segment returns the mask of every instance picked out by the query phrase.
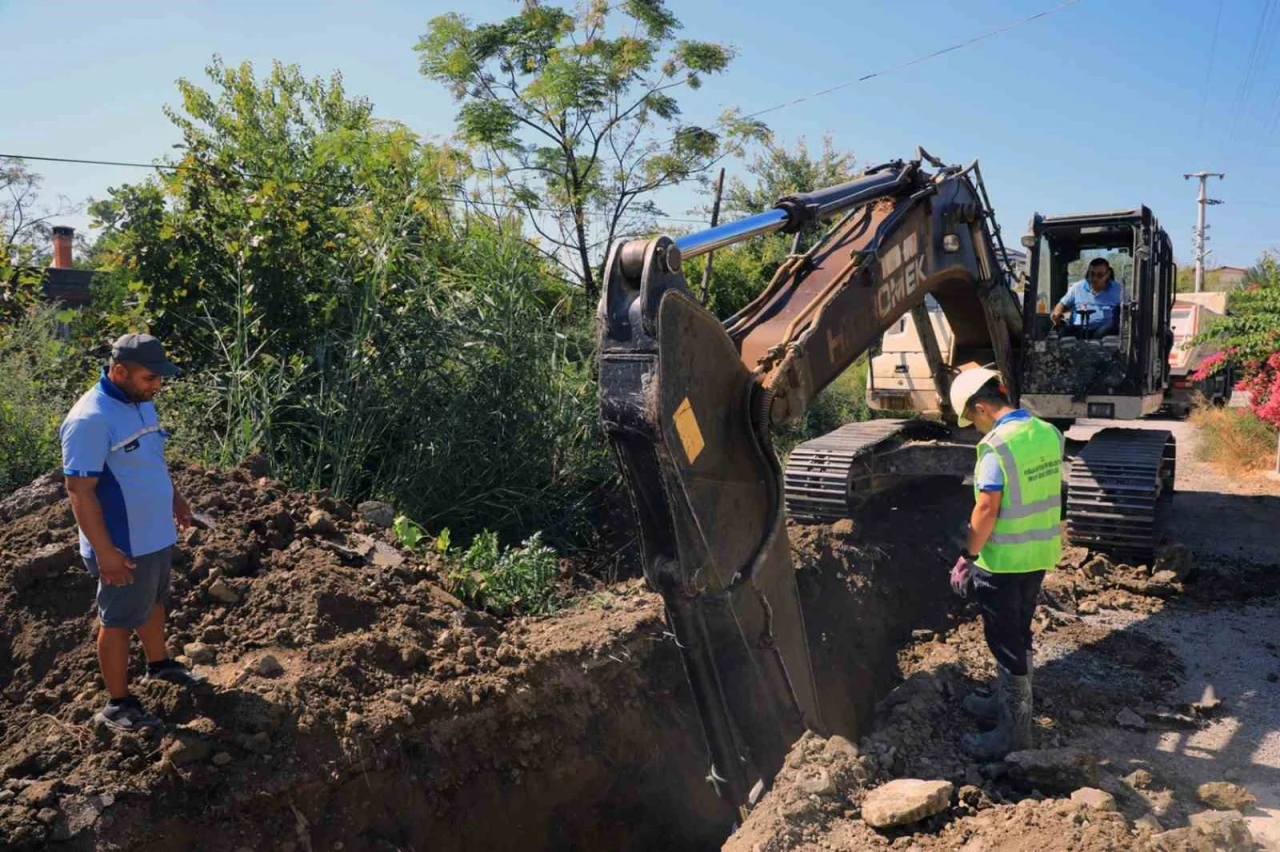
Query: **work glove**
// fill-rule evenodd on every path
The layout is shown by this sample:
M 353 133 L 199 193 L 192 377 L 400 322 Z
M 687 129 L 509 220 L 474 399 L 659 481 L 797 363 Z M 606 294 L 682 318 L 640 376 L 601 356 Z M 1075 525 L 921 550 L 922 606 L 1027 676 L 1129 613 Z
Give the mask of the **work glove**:
M 967 597 L 973 583 L 973 575 L 977 568 L 976 564 L 963 553 L 957 560 L 950 572 L 950 584 L 953 592 L 962 597 Z

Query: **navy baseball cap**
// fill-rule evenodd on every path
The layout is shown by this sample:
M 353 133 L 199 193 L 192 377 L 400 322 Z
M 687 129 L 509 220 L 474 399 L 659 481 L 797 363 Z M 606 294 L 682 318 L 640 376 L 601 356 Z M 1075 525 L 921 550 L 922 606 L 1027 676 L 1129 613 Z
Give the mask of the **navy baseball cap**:
M 167 359 L 163 346 L 157 338 L 148 334 L 140 333 L 130 333 L 121 336 L 112 344 L 111 357 L 116 360 L 140 365 L 163 377 L 172 377 L 180 374 L 181 370 Z

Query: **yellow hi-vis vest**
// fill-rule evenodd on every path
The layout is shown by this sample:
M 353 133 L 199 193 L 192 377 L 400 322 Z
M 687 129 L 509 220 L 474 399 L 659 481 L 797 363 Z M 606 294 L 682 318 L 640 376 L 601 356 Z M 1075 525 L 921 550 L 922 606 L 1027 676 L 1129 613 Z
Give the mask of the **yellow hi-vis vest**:
M 993 531 L 978 555 L 977 565 L 992 573 L 1020 573 L 1054 569 L 1061 556 L 1061 509 L 1062 463 L 1065 442 L 1062 434 L 1052 425 L 1036 417 L 1007 421 L 987 434 L 977 446 L 977 464 L 979 468 L 985 455 L 995 453 L 1003 473 L 1004 484 L 999 511 Z M 975 497 L 979 490 L 975 466 Z

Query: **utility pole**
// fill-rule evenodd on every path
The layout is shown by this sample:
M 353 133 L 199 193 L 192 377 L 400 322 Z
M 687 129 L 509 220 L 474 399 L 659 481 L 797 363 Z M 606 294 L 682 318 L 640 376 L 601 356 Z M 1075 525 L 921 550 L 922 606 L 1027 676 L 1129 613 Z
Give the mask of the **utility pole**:
M 1212 204 L 1222 204 L 1220 200 L 1206 198 L 1206 186 L 1207 178 L 1212 177 L 1225 178 L 1225 174 L 1202 171 L 1196 173 L 1184 174 L 1184 179 L 1199 178 L 1198 214 L 1198 224 L 1194 231 L 1195 245 L 1195 292 L 1199 293 L 1202 289 L 1204 276 L 1204 260 L 1207 254 L 1205 244 L 1207 239 L 1206 230 L 1206 206 Z

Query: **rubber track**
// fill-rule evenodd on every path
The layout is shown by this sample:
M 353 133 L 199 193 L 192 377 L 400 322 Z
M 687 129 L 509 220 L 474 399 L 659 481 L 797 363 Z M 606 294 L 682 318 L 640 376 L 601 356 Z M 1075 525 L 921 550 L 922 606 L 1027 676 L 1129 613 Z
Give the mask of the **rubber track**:
M 1158 502 L 1172 497 L 1175 468 L 1176 440 L 1169 431 L 1116 428 L 1109 428 L 1096 433 L 1070 464 L 1067 487 L 1067 520 L 1068 540 L 1073 544 L 1151 564 L 1156 546 L 1156 515 Z
M 810 523 L 828 523 L 850 516 L 850 484 L 854 465 L 861 458 L 873 453 L 876 447 L 902 434 L 912 421 L 904 420 L 875 420 L 848 424 L 822 436 L 804 443 L 793 449 L 784 472 L 786 510 L 793 520 Z

